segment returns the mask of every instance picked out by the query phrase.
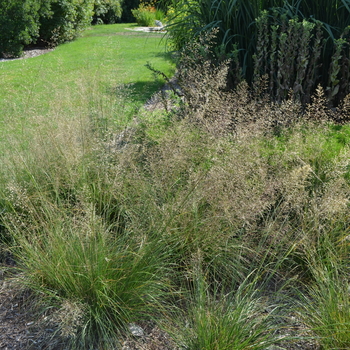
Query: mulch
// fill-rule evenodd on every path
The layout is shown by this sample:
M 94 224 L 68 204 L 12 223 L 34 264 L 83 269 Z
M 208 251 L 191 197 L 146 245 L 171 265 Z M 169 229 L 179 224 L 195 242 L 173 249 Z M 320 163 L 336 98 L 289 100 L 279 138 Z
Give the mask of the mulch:
M 25 49 L 22 57 L 14 58 L 0 58 L 0 62 L 9 61 L 18 60 L 36 57 L 52 51 L 55 49 L 39 48 L 27 48 L 29 49 Z

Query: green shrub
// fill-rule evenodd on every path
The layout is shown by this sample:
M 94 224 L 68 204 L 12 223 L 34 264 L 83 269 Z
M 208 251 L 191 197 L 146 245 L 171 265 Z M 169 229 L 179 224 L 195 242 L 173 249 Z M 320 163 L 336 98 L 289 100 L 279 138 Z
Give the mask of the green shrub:
M 33 43 L 37 43 L 48 45 L 56 45 L 60 43 L 72 40 L 80 34 L 83 29 L 90 25 L 94 17 L 95 22 L 115 23 L 120 19 L 122 10 L 120 0 L 46 0 L 26 0 L 24 1 L 14 0 L 5 1 L 0 4 L 0 55 L 19 56 L 22 51 L 24 46 Z
M 131 10 L 134 17 L 139 25 L 144 26 L 151 27 L 155 26 L 156 14 L 156 9 L 153 5 L 141 3 L 137 9 L 135 9 Z
M 121 18 L 122 13 L 121 2 L 120 0 L 95 0 L 94 9 L 93 23 L 101 23 L 110 24 L 117 23 Z
M 156 1 L 144 2 L 141 1 L 138 7 L 131 10 L 132 13 L 138 24 L 142 26 L 153 27 L 155 26 L 155 20 L 158 20 L 163 21 L 163 20 L 165 16 L 164 11 L 161 9 L 157 8 L 157 4 Z
M 22 52 L 24 45 L 29 44 L 34 41 L 38 37 L 39 27 L 39 17 L 40 1 L 36 0 L 9 0 L 0 2 L 0 58 L 4 55 L 15 56 L 20 56 Z
M 161 21 L 163 21 L 165 17 L 165 15 L 164 11 L 160 9 L 156 9 L 155 15 L 155 19 Z
M 41 17 L 40 22 L 40 39 L 45 42 L 54 45 L 72 40 L 80 34 L 82 30 L 91 24 L 94 6 L 94 0 L 74 0 L 70 1 L 66 0 L 52 0 L 50 4 L 49 12 L 44 16 Z
M 197 17 L 190 14 L 192 11 L 196 11 L 198 4 L 195 0 L 190 0 L 188 1 L 184 1 L 174 2 L 168 9 L 166 19 L 167 29 L 170 34 L 170 39 L 168 43 L 171 49 L 175 50 L 179 50 L 186 46 L 193 38 L 195 33 L 195 28 L 198 28 L 200 24 Z

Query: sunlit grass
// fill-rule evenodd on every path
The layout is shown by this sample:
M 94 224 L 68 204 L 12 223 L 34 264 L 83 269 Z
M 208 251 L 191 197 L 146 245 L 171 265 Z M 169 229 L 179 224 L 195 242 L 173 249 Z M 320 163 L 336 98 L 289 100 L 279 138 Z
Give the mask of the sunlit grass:
M 120 87 L 127 85 L 131 97 L 127 103 L 128 114 L 134 113 L 162 85 L 161 81 L 155 82 L 152 74 L 145 66 L 146 62 L 151 62 L 171 75 L 173 70 L 173 64 L 162 43 L 162 35 L 136 32 L 124 29 L 133 25 L 118 24 L 92 27 L 86 31 L 84 36 L 73 42 L 59 46 L 53 51 L 41 56 L 29 59 L 0 62 L 0 106 L 1 112 L 0 121 L 3 125 L 0 130 L 0 140 L 2 133 L 8 134 L 7 125 L 13 126 L 20 122 L 24 127 L 30 127 L 30 120 L 31 116 L 45 115 L 49 118 L 56 106 L 73 114 L 86 104 L 86 90 L 90 89 L 92 93 L 100 98 L 113 100 L 116 96 Z

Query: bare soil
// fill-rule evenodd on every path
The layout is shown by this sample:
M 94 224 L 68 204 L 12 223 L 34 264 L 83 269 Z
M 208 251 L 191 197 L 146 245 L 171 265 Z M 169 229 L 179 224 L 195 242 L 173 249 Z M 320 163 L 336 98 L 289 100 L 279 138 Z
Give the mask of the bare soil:
M 42 332 L 37 326 L 35 319 L 31 314 L 26 307 L 26 302 L 29 297 L 29 293 L 19 288 L 18 283 L 11 279 L 0 277 L 0 350 L 39 349 L 43 349 L 40 343 L 40 340 Z

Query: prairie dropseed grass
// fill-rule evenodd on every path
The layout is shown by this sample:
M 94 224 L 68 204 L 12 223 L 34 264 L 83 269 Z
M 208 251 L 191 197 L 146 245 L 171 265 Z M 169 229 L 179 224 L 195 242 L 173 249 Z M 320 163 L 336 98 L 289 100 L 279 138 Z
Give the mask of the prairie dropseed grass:
M 243 81 L 233 93 L 224 89 L 225 65 L 213 70 L 210 64 L 200 65 L 202 57 L 185 58 L 182 75 L 185 88 L 183 99 L 169 112 L 134 109 L 133 118 L 129 113 L 130 89 L 124 85 L 114 94 L 99 89 L 100 81 L 80 78 L 79 88 L 71 98 L 61 90 L 51 93 L 56 97 L 45 114 L 37 105 L 24 116 L 14 100 L 12 106 L 17 111 L 2 143 L 0 178 L 0 217 L 2 246 L 11 253 L 25 285 L 33 291 L 39 306 L 47 311 L 47 321 L 55 325 L 55 335 L 71 349 L 112 349 L 120 346 L 129 333 L 130 324 L 157 323 L 167 331 L 180 349 L 271 349 L 286 341 L 299 344 L 304 340 L 283 335 L 294 331 L 303 334 L 304 330 L 295 330 L 290 315 L 297 315 L 316 342 L 327 349 L 347 347 L 348 248 L 350 187 L 349 162 L 350 129 L 347 123 L 333 124 L 327 112 L 347 117 L 345 106 L 329 112 L 325 105 L 321 88 L 307 110 L 292 98 L 280 104 L 271 101 L 265 92 L 271 87 L 264 79 L 256 82 L 261 88 L 251 89 Z

